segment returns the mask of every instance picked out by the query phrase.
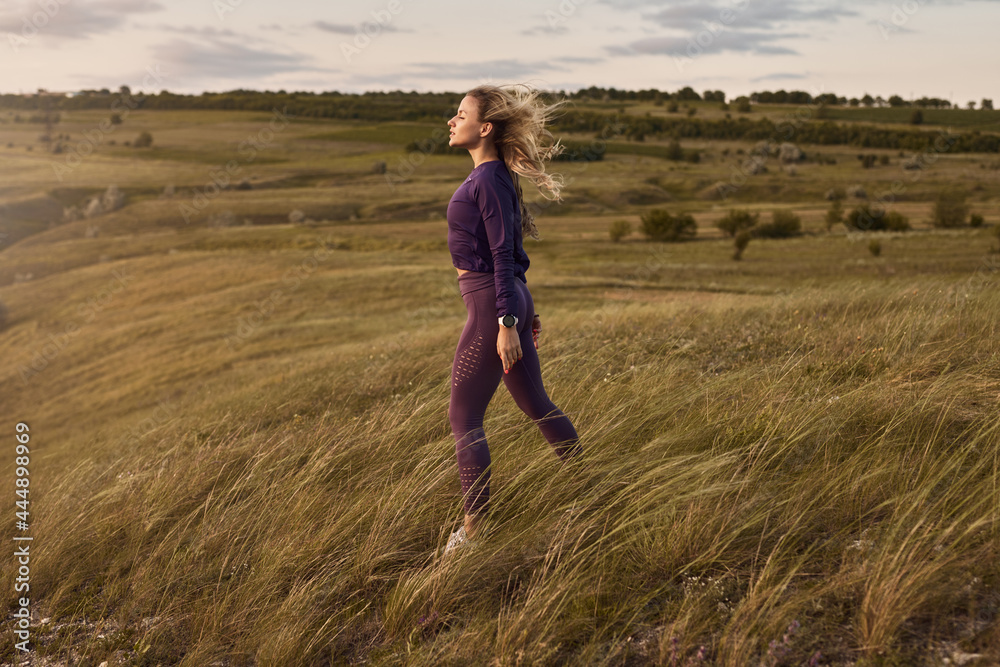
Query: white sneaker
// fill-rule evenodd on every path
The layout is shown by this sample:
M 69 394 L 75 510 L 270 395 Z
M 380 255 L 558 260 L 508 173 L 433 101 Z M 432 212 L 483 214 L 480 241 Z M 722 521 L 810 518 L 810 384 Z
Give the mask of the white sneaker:
M 457 531 L 452 533 L 446 545 L 444 552 L 446 555 L 459 548 L 466 549 L 474 548 L 475 543 L 469 539 L 465 530 L 464 525 Z

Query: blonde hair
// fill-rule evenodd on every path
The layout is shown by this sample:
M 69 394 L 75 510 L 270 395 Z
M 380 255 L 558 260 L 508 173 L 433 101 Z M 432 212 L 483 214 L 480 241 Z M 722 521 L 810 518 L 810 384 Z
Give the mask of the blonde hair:
M 537 99 L 542 93 L 524 84 L 515 84 L 506 89 L 492 84 L 482 84 L 466 93 L 478 101 L 479 123 L 493 123 L 493 138 L 499 157 L 511 172 L 520 205 L 522 233 L 535 239 L 539 238 L 533 215 L 525 203 L 519 180 L 519 174 L 529 178 L 545 198 L 554 201 L 562 201 L 561 192 L 564 182 L 561 175 L 546 173 L 544 163 L 562 152 L 565 147 L 557 142 L 548 144 L 554 137 L 544 126 L 553 119 L 553 113 L 569 101 L 561 100 L 549 105 Z M 547 196 L 543 188 L 552 194 Z

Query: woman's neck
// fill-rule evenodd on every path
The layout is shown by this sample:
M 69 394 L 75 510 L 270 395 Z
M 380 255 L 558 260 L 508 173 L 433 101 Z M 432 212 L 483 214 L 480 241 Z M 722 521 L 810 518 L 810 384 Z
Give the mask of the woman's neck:
M 484 146 L 472 149 L 469 151 L 474 163 L 474 169 L 485 162 L 500 160 L 495 147 L 491 145 L 489 146 Z

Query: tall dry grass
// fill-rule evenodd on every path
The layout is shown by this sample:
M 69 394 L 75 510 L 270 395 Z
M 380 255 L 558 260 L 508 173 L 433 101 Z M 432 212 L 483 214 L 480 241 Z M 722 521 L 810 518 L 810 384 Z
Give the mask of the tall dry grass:
M 184 415 L 114 460 L 82 457 L 46 492 L 37 514 L 41 560 L 31 585 L 53 616 L 115 618 L 122 629 L 110 638 L 76 640 L 75 650 L 98 660 L 122 650 L 143 664 L 333 664 L 363 660 L 378 664 L 803 664 L 821 654 L 820 664 L 917 664 L 953 645 L 994 660 L 1000 647 L 996 633 L 1000 428 L 997 406 L 999 295 L 937 278 L 915 289 L 864 283 L 834 291 L 817 288 L 741 305 L 627 303 L 606 307 L 594 323 L 543 343 L 543 372 L 551 395 L 573 418 L 582 436 L 583 458 L 564 468 L 505 392 L 498 391 L 485 423 L 494 460 L 492 513 L 476 549 L 443 559 L 440 549 L 460 519 L 453 441 L 446 427 L 447 374 L 395 372 L 403 358 L 374 368 L 361 356 L 343 361 L 342 373 L 369 371 L 371 401 L 361 413 L 336 408 L 347 396 L 330 396 L 329 410 L 300 416 L 275 403 Z M 48 647 L 54 656 L 71 649 L 56 640 Z

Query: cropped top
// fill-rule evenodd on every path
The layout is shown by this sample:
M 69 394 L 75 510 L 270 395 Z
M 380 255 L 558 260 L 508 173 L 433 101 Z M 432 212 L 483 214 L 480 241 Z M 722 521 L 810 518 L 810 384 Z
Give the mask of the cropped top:
M 494 160 L 480 163 L 454 193 L 447 208 L 448 233 L 448 246 L 454 267 L 471 271 L 494 273 L 497 317 L 509 314 L 516 315 L 518 311 L 518 295 L 513 280 L 518 279 L 526 284 L 525 273 L 530 263 L 522 244 L 521 217 L 520 208 L 513 183 L 503 160 Z

